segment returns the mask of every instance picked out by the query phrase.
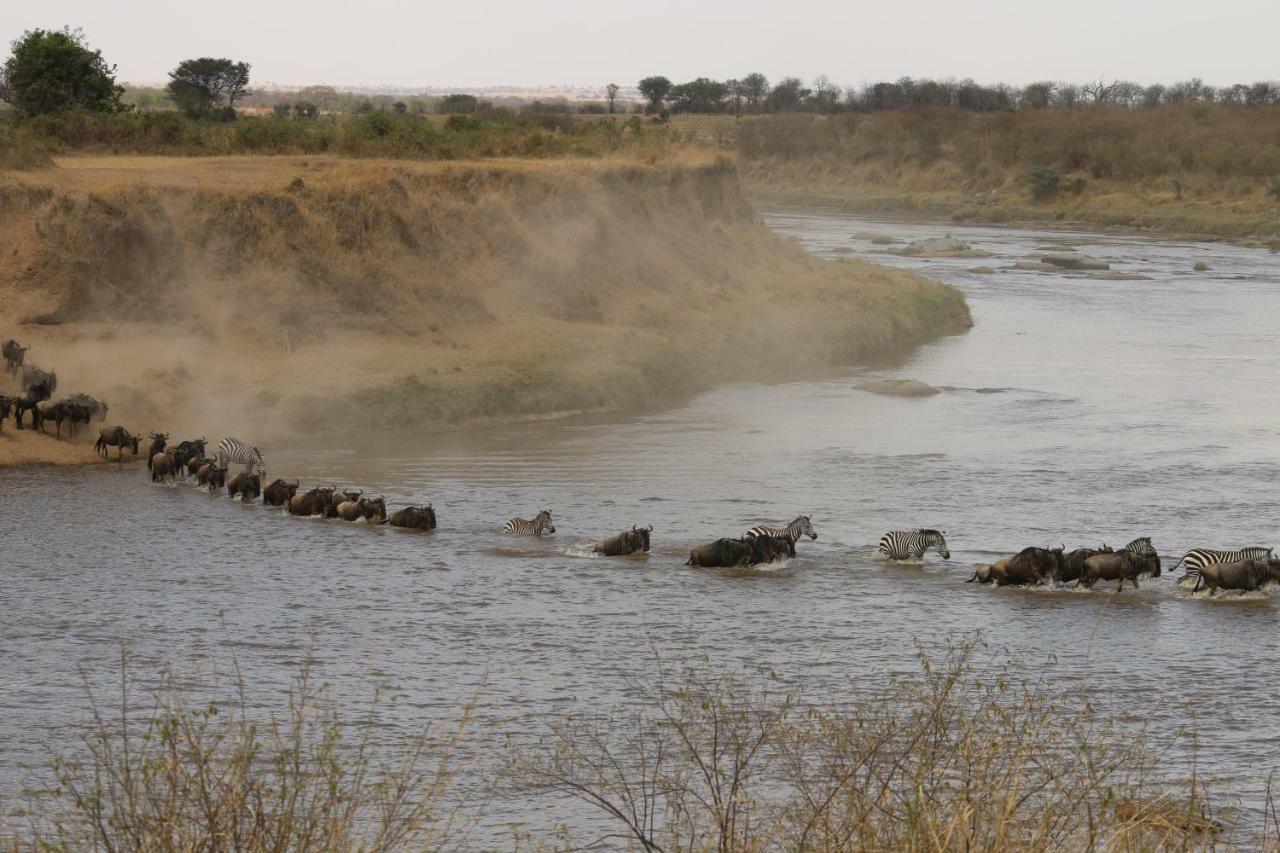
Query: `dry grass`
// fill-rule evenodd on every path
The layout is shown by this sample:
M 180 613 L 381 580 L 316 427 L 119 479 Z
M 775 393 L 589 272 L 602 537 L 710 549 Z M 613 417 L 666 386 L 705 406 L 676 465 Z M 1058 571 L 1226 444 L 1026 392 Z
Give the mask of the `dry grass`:
M 1080 693 L 1018 678 L 1007 660 L 989 661 L 986 650 L 971 641 L 936 659 L 921 652 L 919 674 L 855 688 L 850 696 L 815 700 L 796 692 L 695 667 L 643 689 L 644 699 L 605 718 L 575 717 L 554 723 L 546 742 L 515 757 L 516 767 L 533 790 L 550 797 L 578 799 L 604 816 L 615 829 L 595 843 L 653 851 L 876 850 L 1102 850 L 1211 849 L 1221 840 L 1208 793 L 1191 772 L 1170 773 L 1169 759 L 1152 748 L 1143 734 L 1119 727 Z M 564 828 L 570 846 L 594 840 Z
M 1267 192 L 1280 167 L 1280 108 L 1245 108 L 1203 105 L 1134 111 L 1104 108 L 1078 111 L 1048 110 L 988 114 L 946 109 L 877 113 L 833 118 L 779 117 L 742 123 L 736 136 L 745 178 L 754 196 L 777 202 L 824 204 L 864 212 L 902 210 L 980 221 L 1057 220 L 1237 236 L 1280 234 L 1280 218 L 1272 212 L 1280 203 Z M 1032 199 L 1026 173 L 1034 166 L 1056 167 L 1068 179 L 1058 197 L 1040 202 Z M 999 194 L 998 204 L 973 205 L 974 193 Z
M 731 166 L 695 150 L 650 164 L 622 159 L 446 163 L 326 158 L 65 158 L 52 170 L 6 175 L 0 194 L 6 213 L 0 224 L 17 275 L 0 283 L 0 322 L 8 335 L 35 346 L 28 358 L 57 372 L 67 388 L 106 398 L 126 427 L 256 436 L 349 429 L 357 412 L 363 430 L 414 429 L 583 410 L 634 410 L 667 404 L 723 380 L 784 378 L 897 351 L 967 326 L 968 312 L 956 290 L 861 262 L 822 263 L 754 221 Z
M 105 708 L 89 692 L 90 720 L 78 749 L 68 755 L 54 755 L 51 768 L 54 786 L 31 803 L 29 828 L 0 827 L 0 848 L 15 851 L 192 851 L 196 850 L 297 851 L 378 851 L 442 849 L 456 831 L 443 802 L 453 771 L 450 759 L 460 731 L 442 738 L 427 730 L 411 736 L 390 755 L 372 746 L 381 708 L 376 694 L 358 722 L 344 717 L 327 691 L 316 685 L 306 664 L 292 684 L 285 706 L 265 720 L 252 718 L 242 684 L 211 702 L 195 706 L 182 680 L 165 671 L 148 699 L 140 700 L 128 664 L 122 661 L 119 703 Z

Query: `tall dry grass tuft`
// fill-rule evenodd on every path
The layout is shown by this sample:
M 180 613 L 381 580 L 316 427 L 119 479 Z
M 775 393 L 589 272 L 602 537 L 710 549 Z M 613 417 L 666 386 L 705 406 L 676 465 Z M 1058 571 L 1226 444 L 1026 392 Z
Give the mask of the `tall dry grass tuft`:
M 655 851 L 858 850 L 1106 850 L 1201 849 L 1215 846 L 1220 832 L 1206 793 L 1193 772 L 1173 773 L 1168 758 L 1150 747 L 1145 736 L 1099 712 L 1082 691 L 1017 679 L 1009 661 L 970 641 L 937 658 L 920 652 L 920 671 L 869 690 L 855 684 L 849 696 L 815 702 L 775 684 L 762 688 L 698 665 L 644 689 L 643 700 L 603 718 L 570 718 L 554 724 L 540 748 L 522 750 L 514 760 L 522 780 L 547 796 L 580 800 L 605 817 L 612 829 L 596 843 Z
M 251 719 L 242 685 L 221 700 L 198 707 L 189 704 L 190 695 L 173 672 L 164 672 L 147 702 L 141 703 L 123 661 L 118 707 L 108 713 L 90 693 L 91 721 L 75 754 L 53 756 L 54 789 L 38 796 L 31 806 L 32 822 L 27 831 L 0 830 L 0 849 L 23 851 L 366 850 L 438 849 L 447 845 L 455 827 L 442 802 L 453 772 L 450 760 L 462 728 L 443 738 L 426 731 L 410 737 L 391 756 L 373 748 L 373 732 L 379 724 L 379 698 L 375 696 L 358 721 L 345 720 L 326 689 L 316 684 L 309 664 L 304 665 L 288 691 L 287 706 L 264 721 Z

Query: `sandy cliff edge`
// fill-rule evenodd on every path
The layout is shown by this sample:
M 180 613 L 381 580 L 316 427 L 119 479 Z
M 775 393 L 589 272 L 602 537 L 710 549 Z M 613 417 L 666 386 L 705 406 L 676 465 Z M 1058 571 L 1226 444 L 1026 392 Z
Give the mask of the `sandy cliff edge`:
M 0 175 L 0 244 L 10 247 L 0 271 L 0 334 L 33 346 L 28 359 L 59 374 L 59 393 L 84 391 L 112 403 L 108 423 L 210 437 L 228 434 L 267 444 L 296 436 L 351 432 L 414 432 L 571 412 L 639 410 L 669 405 L 723 381 L 783 379 L 898 352 L 970 325 L 964 299 L 953 288 L 857 260 L 824 263 L 757 222 L 731 165 L 707 160 L 654 165 L 607 161 L 498 161 L 437 163 L 291 158 L 118 158 L 65 158 L 54 169 Z M 0 464 L 93 460 L 89 451 L 73 460 L 50 439 L 49 459 L 33 459 L 34 445 L 0 441 Z

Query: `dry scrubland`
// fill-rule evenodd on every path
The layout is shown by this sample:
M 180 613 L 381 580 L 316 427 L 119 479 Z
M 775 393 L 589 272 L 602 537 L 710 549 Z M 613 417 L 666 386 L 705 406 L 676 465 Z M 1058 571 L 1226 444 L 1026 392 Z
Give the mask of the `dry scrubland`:
M 112 403 L 110 420 L 130 427 L 270 440 L 324 431 L 349 436 L 582 411 L 639 409 L 667 404 L 720 381 L 782 378 L 899 351 L 933 337 L 965 329 L 970 319 L 962 297 L 951 288 L 861 262 L 823 263 L 755 221 L 731 164 L 685 153 L 651 166 L 624 159 L 443 163 L 310 157 L 244 158 L 80 157 L 59 159 L 53 168 L 4 173 L 0 186 L 0 239 L 8 254 L 0 282 L 0 329 L 31 345 L 31 360 L 59 372 L 60 391 L 85 390 Z M 0 448 L 12 447 L 9 425 Z
M 1112 108 L 984 113 L 944 108 L 843 115 L 834 117 L 782 116 L 743 120 L 733 138 L 745 182 L 753 198 L 771 203 L 818 204 L 859 212 L 903 212 L 988 222 L 1047 221 L 1158 229 L 1170 232 L 1235 237 L 1258 237 L 1269 242 L 1280 236 L 1280 137 L 1280 108 L 1199 104 L 1134 111 Z M 1035 166 L 1056 169 L 1063 175 L 1061 190 L 1051 198 L 1035 200 L 1027 175 Z M 998 204 L 976 205 L 974 195 L 998 191 Z M 1181 199 L 1172 181 L 1182 186 Z

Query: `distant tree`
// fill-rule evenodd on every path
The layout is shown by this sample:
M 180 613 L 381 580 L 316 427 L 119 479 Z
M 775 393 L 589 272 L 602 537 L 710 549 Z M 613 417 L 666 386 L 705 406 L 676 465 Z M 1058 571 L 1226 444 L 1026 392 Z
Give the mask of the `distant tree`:
M 224 58 L 201 57 L 182 61 L 169 75 L 170 79 L 167 89 L 170 96 L 183 112 L 191 117 L 207 117 L 233 110 L 235 102 L 248 94 L 250 66 L 246 63 Z
M 659 112 L 663 109 L 665 101 L 672 91 L 674 85 L 668 78 L 661 76 L 651 76 L 641 80 L 638 85 L 639 91 L 648 101 L 648 111 L 653 112 Z
M 700 77 L 692 81 L 671 88 L 672 107 L 673 111 L 686 113 L 707 114 L 723 112 L 728 94 L 728 87 L 722 82 Z
M 285 119 L 289 117 L 293 106 L 287 102 L 278 102 L 273 107 L 273 116 L 278 119 Z
M 608 113 L 612 115 L 615 111 L 615 106 L 620 87 L 615 83 L 609 83 L 606 87 L 606 94 L 608 105 Z
M 736 117 L 741 115 L 745 98 L 742 81 L 735 79 L 725 81 L 728 98 L 729 107 L 734 116 Z
M 1114 81 L 1109 83 L 1102 79 L 1097 80 L 1097 81 L 1085 84 L 1081 88 L 1083 92 L 1091 98 L 1094 105 L 1099 105 L 1111 102 L 1114 93 L 1118 84 Z
M 762 108 L 769 93 L 769 86 L 768 79 L 762 73 L 754 72 L 743 77 L 739 82 L 741 95 L 750 111 L 757 112 Z
M 479 104 L 478 100 L 474 95 L 455 93 L 445 96 L 438 105 L 438 112 L 446 114 L 476 114 Z
M 1246 96 L 1246 103 L 1253 106 L 1257 106 L 1280 102 L 1280 88 L 1275 83 L 1260 81 L 1249 86 Z
M 295 117 L 301 119 L 315 119 L 319 113 L 319 109 L 317 104 L 313 102 L 304 100 L 293 103 L 293 112 Z
M 1155 84 L 1144 88 L 1142 95 L 1142 106 L 1150 108 L 1158 106 L 1162 103 L 1165 92 L 1165 87 L 1160 84 Z
M 401 101 L 396 101 L 392 106 L 395 113 L 400 114 L 406 114 L 408 110 L 407 104 Z
M 367 115 L 373 113 L 375 110 L 375 106 L 371 100 L 366 99 L 358 104 L 353 111 L 357 115 Z
M 814 80 L 813 91 L 810 102 L 814 109 L 824 113 L 831 113 L 835 111 L 838 105 L 841 91 L 839 86 L 835 85 L 826 75 L 822 75 Z
M 1142 86 L 1135 82 L 1126 80 L 1116 81 L 1113 97 L 1113 103 L 1130 109 L 1139 105 L 1142 98 Z
M 1063 108 L 1072 109 L 1079 107 L 1082 103 L 1082 99 L 1080 87 L 1076 84 L 1062 83 L 1056 88 L 1056 103 Z
M 125 89 L 115 81 L 116 68 L 105 61 L 99 51 L 89 49 L 81 31 L 65 28 L 61 30 L 29 30 L 11 44 L 11 54 L 0 70 L 0 96 L 22 115 L 36 115 L 76 108 L 99 112 L 119 112 L 128 108 L 120 101 Z
M 804 86 L 803 81 L 795 77 L 784 77 L 771 91 L 766 102 L 767 109 L 771 112 L 786 112 L 797 111 L 802 108 L 812 92 Z

